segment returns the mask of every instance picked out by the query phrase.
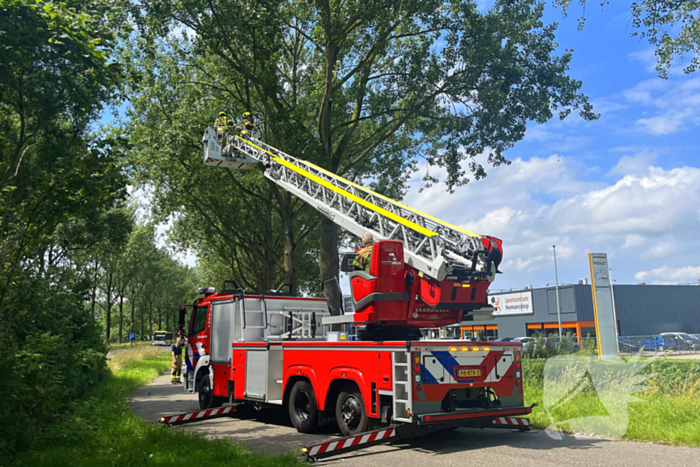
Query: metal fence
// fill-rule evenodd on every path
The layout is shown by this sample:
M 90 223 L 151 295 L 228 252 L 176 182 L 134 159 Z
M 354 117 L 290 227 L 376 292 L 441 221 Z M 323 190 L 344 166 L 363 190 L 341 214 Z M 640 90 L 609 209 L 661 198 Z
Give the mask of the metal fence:
M 682 333 L 662 333 L 664 334 L 639 336 L 618 336 L 618 349 L 620 355 L 632 355 L 641 351 L 643 356 L 677 355 L 694 354 L 700 353 L 700 337 L 693 335 Z
M 700 337 L 683 333 L 665 333 L 657 335 L 623 336 L 618 336 L 618 355 L 623 356 L 631 356 L 639 353 L 643 357 L 666 356 L 676 356 L 700 354 Z M 560 339 L 555 333 L 547 336 L 540 335 L 529 338 L 523 342 L 523 349 L 526 356 L 537 358 L 544 358 L 561 354 L 573 354 L 577 353 L 596 354 L 597 350 L 596 337 L 588 336 L 581 338 L 571 335 L 564 336 Z

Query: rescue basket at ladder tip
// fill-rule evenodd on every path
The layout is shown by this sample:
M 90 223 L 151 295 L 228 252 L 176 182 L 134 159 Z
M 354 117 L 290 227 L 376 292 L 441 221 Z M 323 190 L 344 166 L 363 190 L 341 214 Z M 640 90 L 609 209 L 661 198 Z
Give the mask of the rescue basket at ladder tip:
M 372 233 L 375 240 L 395 240 L 403 242 L 406 258 L 406 263 L 429 277 L 442 281 L 446 279 L 459 281 L 478 280 L 493 281 L 502 257 L 501 241 L 491 237 L 485 237 L 455 226 L 367 189 L 313 164 L 293 157 L 252 137 L 246 139 L 234 134 L 229 134 L 223 146 L 214 127 L 208 127 L 203 135 L 204 165 L 231 168 L 242 170 L 251 169 L 261 162 L 265 167 L 264 176 L 311 205 L 335 223 L 359 237 L 368 232 Z

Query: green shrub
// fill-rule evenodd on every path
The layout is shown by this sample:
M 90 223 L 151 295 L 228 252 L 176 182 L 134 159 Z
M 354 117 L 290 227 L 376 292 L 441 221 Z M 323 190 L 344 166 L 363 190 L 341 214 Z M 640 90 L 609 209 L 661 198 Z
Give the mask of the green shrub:
M 33 448 L 42 438 L 36 434 L 42 432 L 55 421 L 61 420 L 69 403 L 81 397 L 106 376 L 105 357 L 105 347 L 101 339 L 101 332 L 91 315 L 83 307 L 81 293 L 59 288 L 47 281 L 35 280 L 27 282 L 26 288 L 11 305 L 11 314 L 14 319 L 4 321 L 0 335 L 0 372 L 3 376 L 3 402 L 0 406 L 0 459 L 9 454 Z

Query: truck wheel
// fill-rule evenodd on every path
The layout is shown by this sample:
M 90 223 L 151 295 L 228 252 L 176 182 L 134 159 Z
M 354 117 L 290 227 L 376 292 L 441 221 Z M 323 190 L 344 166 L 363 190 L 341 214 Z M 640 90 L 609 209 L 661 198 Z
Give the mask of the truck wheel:
M 226 402 L 226 398 L 216 396 L 212 394 L 211 384 L 209 374 L 202 377 L 200 384 L 200 388 L 198 394 L 199 405 L 202 410 L 214 408 L 219 407 L 225 402 Z
M 305 433 L 311 433 L 316 428 L 318 416 L 316 400 L 312 385 L 307 381 L 298 381 L 292 388 L 289 399 L 288 406 L 291 420 L 298 432 Z
M 365 408 L 362 396 L 359 391 L 353 388 L 345 388 L 339 395 L 337 399 L 335 411 L 337 423 L 342 434 L 346 436 L 353 436 L 366 431 L 368 422 Z

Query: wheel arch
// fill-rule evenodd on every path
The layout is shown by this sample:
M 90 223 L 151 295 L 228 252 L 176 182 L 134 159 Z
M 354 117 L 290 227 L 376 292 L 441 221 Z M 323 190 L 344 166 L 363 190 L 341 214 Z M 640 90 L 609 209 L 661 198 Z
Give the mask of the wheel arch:
M 365 409 L 369 411 L 367 401 L 371 399 L 371 392 L 362 372 L 355 368 L 339 367 L 331 370 L 327 380 L 330 382 L 325 393 L 324 402 L 324 410 L 329 410 L 333 411 L 335 406 L 335 400 L 343 386 L 347 384 L 356 388 L 361 395 L 365 404 Z M 330 392 L 336 388 L 338 388 L 334 395 Z M 370 412 L 367 412 L 367 417 L 371 416 Z
M 337 378 L 332 381 L 326 393 L 324 404 L 325 410 L 334 411 L 337 398 L 345 387 L 355 389 L 362 395 L 362 391 L 358 383 L 352 379 L 346 378 Z M 365 399 L 364 394 L 362 399 Z

